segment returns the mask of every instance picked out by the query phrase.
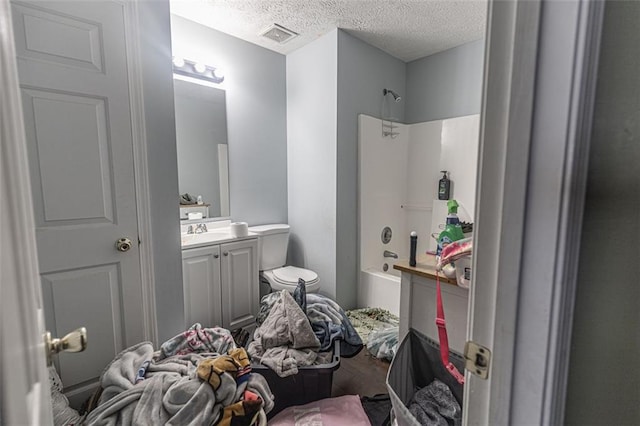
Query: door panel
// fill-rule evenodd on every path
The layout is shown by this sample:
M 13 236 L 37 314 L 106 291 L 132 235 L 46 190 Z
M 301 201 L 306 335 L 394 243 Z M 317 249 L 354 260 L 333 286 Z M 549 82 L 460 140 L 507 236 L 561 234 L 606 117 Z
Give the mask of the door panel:
M 124 19 L 124 3 L 105 1 L 75 2 L 12 2 L 20 84 L 22 97 L 36 227 L 36 235 L 47 325 L 54 335 L 61 335 L 81 325 L 88 329 L 88 349 L 84 354 L 70 356 L 62 353 L 57 363 L 64 385 L 77 396 L 91 388 L 108 362 L 124 348 L 144 340 L 144 329 L 138 239 L 133 162 L 133 147 Z M 129 237 L 134 243 L 128 252 L 118 252 L 114 245 L 120 237 Z
M 63 354 L 54 359 L 59 372 L 64 378 L 65 391 L 73 391 L 75 387 L 89 380 L 97 380 L 102 370 L 113 358 L 113 353 L 119 351 L 125 338 L 125 333 L 122 326 L 125 320 L 122 316 L 120 279 L 119 281 L 120 270 L 117 264 L 83 268 L 60 272 L 42 274 L 43 296 L 45 306 L 49 307 L 46 313 L 46 319 L 50 332 L 55 336 L 62 336 L 81 325 L 89 330 L 89 345 L 84 352 L 71 355 Z M 77 318 L 82 318 L 82 323 L 78 324 Z M 73 317 L 67 312 L 74 312 Z
M 257 240 L 251 240 L 238 242 L 221 245 L 222 257 L 221 267 L 222 273 L 222 296 L 223 322 L 228 329 L 232 330 L 239 327 L 252 325 L 255 321 L 258 309 L 259 299 L 257 252 Z
M 114 196 L 110 173 L 113 167 L 110 157 L 111 145 L 107 133 L 108 123 L 104 99 L 23 88 L 23 107 L 28 136 L 34 143 L 32 157 L 38 163 L 32 164 L 33 173 L 32 190 L 34 195 L 36 222 L 39 227 L 113 222 L 113 202 Z M 73 129 L 73 137 L 69 137 L 69 129 Z M 59 123 L 65 123 L 64 127 Z
M 220 245 L 186 250 L 183 250 L 183 276 L 186 328 L 197 322 L 206 327 L 222 326 L 221 301 L 220 258 Z
M 16 49 L 19 56 L 45 60 L 61 64 L 99 72 L 103 72 L 103 39 L 100 23 L 86 20 L 79 17 L 72 17 L 56 11 L 43 9 L 33 5 L 22 4 L 14 2 L 14 26 L 20 32 L 16 36 Z M 58 43 L 62 39 L 67 43 Z

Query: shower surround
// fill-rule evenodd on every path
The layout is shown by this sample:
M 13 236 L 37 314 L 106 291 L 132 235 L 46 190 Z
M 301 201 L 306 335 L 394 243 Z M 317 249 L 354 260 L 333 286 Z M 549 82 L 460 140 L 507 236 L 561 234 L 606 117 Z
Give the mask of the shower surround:
M 397 315 L 399 314 L 400 286 L 399 272 L 392 268 L 396 259 L 384 256 L 385 250 L 396 253 L 399 259 L 408 259 L 410 242 L 409 235 L 412 230 L 418 233 L 418 254 L 434 248 L 430 240 L 433 227 L 444 221 L 443 207 L 447 202 L 437 201 L 437 183 L 441 176 L 440 170 L 447 170 L 452 182 L 451 195 L 460 203 L 459 217 L 465 221 L 473 221 L 475 197 L 479 127 L 479 115 L 474 115 L 407 125 L 393 122 L 395 135 L 390 136 L 383 125 L 390 122 L 365 115 L 359 115 L 359 242 L 360 268 L 358 288 L 358 306 L 382 307 Z M 386 245 L 381 239 L 384 227 L 392 228 L 392 238 Z

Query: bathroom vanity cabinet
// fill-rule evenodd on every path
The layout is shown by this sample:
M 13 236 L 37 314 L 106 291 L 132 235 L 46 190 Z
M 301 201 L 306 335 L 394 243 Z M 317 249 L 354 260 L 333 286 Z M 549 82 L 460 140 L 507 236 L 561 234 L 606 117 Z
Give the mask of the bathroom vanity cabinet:
M 251 238 L 218 244 L 214 244 L 193 248 L 184 248 L 182 252 L 184 301 L 186 328 L 199 321 L 204 327 L 220 326 L 230 330 L 254 325 L 259 306 L 258 240 L 254 237 Z

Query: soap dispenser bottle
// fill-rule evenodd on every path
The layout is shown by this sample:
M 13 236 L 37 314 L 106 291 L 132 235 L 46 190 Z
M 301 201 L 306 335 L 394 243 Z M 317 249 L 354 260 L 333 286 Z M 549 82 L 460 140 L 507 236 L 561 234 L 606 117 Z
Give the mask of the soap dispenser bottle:
M 449 200 L 450 196 L 450 184 L 451 184 L 450 180 L 447 176 L 447 171 L 441 171 L 442 174 L 443 172 L 443 177 L 439 180 L 438 189 L 438 199 L 441 200 Z

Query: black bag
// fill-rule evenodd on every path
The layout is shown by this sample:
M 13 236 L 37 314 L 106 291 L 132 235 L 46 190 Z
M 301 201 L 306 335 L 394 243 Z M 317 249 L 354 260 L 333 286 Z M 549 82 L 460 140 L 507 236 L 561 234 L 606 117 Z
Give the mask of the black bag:
M 397 420 L 398 426 L 420 426 L 420 424 L 409 411 L 408 406 L 417 390 L 429 385 L 436 378 L 446 384 L 451 390 L 456 400 L 462 408 L 463 386 L 446 369 L 441 360 L 439 344 L 418 331 L 411 328 L 400 345 L 390 367 L 386 382 L 393 407 L 393 413 Z M 462 356 L 450 350 L 450 361 L 462 372 L 465 364 Z
M 361 397 L 361 403 L 366 414 L 372 426 L 390 426 L 390 414 L 392 405 L 389 394 L 378 394 L 372 397 L 365 396 Z

